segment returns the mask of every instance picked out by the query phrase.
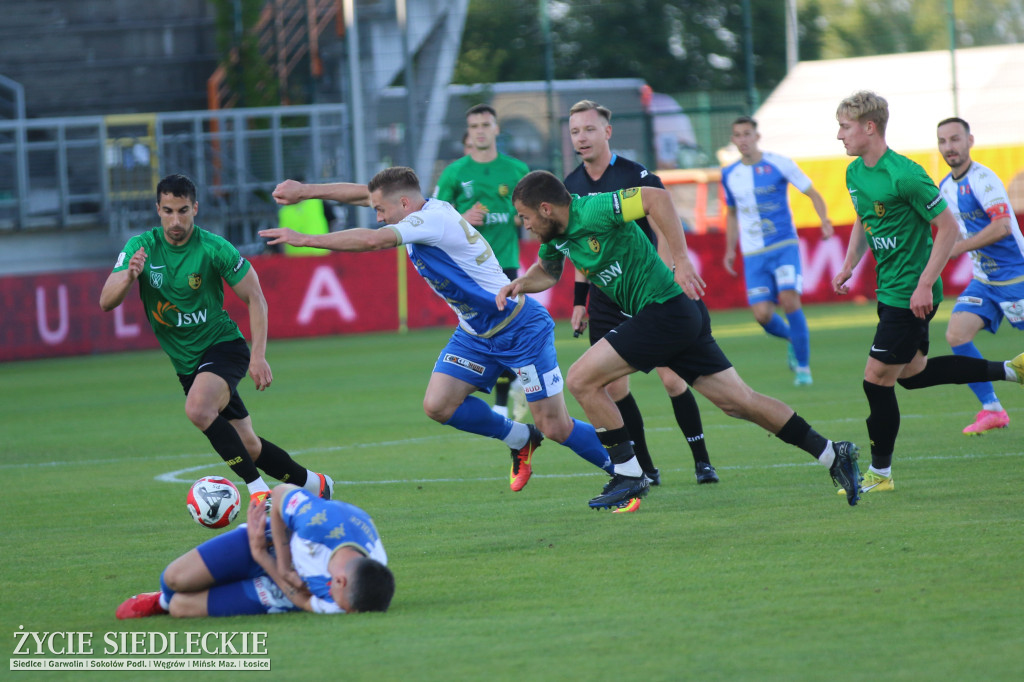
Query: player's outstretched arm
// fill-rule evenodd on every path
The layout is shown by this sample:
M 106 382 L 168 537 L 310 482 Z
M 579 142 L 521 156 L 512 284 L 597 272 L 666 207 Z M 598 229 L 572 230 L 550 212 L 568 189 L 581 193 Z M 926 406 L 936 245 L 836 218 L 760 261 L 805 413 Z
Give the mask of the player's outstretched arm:
M 530 267 L 525 274 L 517 278 L 500 289 L 495 298 L 498 310 L 505 310 L 507 299 L 526 293 L 536 293 L 550 288 L 556 284 L 563 268 L 563 263 L 554 261 L 541 260 Z
M 258 276 L 254 268 L 250 267 L 249 271 L 232 289 L 246 305 L 249 312 L 251 335 L 251 348 L 249 370 L 250 375 L 254 382 L 255 388 L 259 391 L 264 390 L 270 386 L 273 379 L 271 369 L 266 359 L 266 350 L 268 330 L 268 305 L 259 282 Z
M 267 238 L 269 245 L 288 244 L 295 246 L 312 247 L 344 252 L 360 252 L 373 251 L 397 247 L 399 238 L 394 230 L 383 228 L 379 229 L 357 228 L 324 234 L 303 234 L 287 228 L 269 228 L 258 232 L 259 236 Z
M 641 188 L 642 209 L 645 215 L 652 219 L 648 222 L 658 235 L 659 240 L 664 240 L 671 255 L 675 279 L 687 296 L 695 300 L 703 296 L 706 285 L 690 261 L 681 220 L 677 213 L 667 190 L 646 186 Z
M 277 203 L 283 205 L 295 204 L 308 199 L 316 199 L 331 200 L 352 205 L 369 206 L 369 192 L 365 184 L 351 183 L 339 183 L 307 184 L 292 180 L 286 180 L 276 186 L 272 194 Z
M 101 291 L 99 303 L 103 311 L 110 311 L 119 306 L 124 300 L 135 281 L 143 270 L 147 254 L 142 246 L 132 255 L 127 269 L 110 273 Z

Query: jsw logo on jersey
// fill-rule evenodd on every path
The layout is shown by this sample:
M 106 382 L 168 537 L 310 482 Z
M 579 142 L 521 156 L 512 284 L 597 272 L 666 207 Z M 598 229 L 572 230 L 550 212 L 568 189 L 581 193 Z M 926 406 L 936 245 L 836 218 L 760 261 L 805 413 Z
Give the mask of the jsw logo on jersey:
M 610 285 L 615 278 L 621 275 L 623 271 L 621 265 L 617 260 L 614 263 L 600 272 L 593 275 L 593 276 L 601 285 L 606 286 Z
M 174 305 L 167 302 L 159 304 L 153 313 L 153 317 L 155 321 L 162 325 L 170 327 L 190 327 L 207 323 L 208 313 L 208 309 L 205 308 L 201 310 L 187 313 L 183 313 Z
M 879 250 L 896 249 L 898 244 L 896 237 L 885 237 L 883 238 L 871 236 L 872 244 L 873 244 L 872 249 Z
M 486 213 L 485 225 L 498 224 L 505 224 L 511 222 L 510 214 L 506 213 L 493 212 L 495 213 Z

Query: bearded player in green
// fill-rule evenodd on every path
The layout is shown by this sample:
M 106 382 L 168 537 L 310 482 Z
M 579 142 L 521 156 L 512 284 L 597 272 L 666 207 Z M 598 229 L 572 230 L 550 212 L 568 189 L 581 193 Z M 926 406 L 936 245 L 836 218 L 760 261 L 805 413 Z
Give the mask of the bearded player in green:
M 512 190 L 521 178 L 529 172 L 528 165 L 514 158 L 498 152 L 497 139 L 500 129 L 497 122 L 495 109 L 488 104 L 477 104 L 466 111 L 467 130 L 464 145 L 468 150 L 467 155 L 446 166 L 439 179 L 432 197 L 452 204 L 468 223 L 476 228 L 489 244 L 503 271 L 511 281 L 518 275 L 520 259 L 518 222 L 511 198 Z M 500 376 L 494 388 L 495 399 L 494 412 L 521 422 L 529 412 L 525 395 L 518 384 L 511 384 L 517 377 L 511 371 Z M 508 413 L 509 392 L 513 386 L 513 414 Z
M 872 462 L 862 482 L 861 493 L 893 491 L 892 458 L 901 419 L 895 391 L 896 382 L 908 390 L 938 385 L 1004 380 L 1024 383 L 1024 353 L 1007 362 L 991 362 L 981 358 L 951 355 L 928 359 L 928 326 L 942 300 L 941 273 L 959 236 L 958 223 L 932 180 L 918 164 L 888 148 L 884 137 L 889 113 L 887 100 L 870 91 L 860 91 L 840 102 L 836 115 L 839 126 L 837 138 L 843 142 L 847 155 L 858 157 L 847 167 L 846 180 L 856 216 L 842 269 L 832 280 L 833 289 L 841 295 L 850 292 L 846 283 L 869 246 L 876 260 L 878 323 L 865 368 L 863 387 L 870 408 L 867 420 Z
M 803 449 L 827 468 L 834 482 L 844 488 L 850 506 L 858 501 L 857 447 L 851 442 L 826 440 L 784 403 L 753 391 L 740 377 L 712 337 L 708 310 L 700 299 L 704 285 L 688 257 L 682 225 L 667 191 L 650 186 L 582 197 L 570 194 L 554 174 L 535 170 L 521 180 L 512 196 L 524 226 L 542 241 L 538 263 L 501 290 L 496 298 L 500 309 L 506 297 L 541 291 L 554 285 L 562 273 L 565 257 L 630 317 L 591 347 L 570 369 L 565 383 L 592 422 L 614 465 L 614 475 L 601 493 L 589 502 L 596 509 L 616 505 L 644 496 L 649 487 L 632 450 L 630 438 L 618 409 L 604 389 L 610 382 L 639 370 L 647 372 L 657 367 L 668 367 L 727 414 L 754 422 L 785 442 Z M 670 271 L 634 221 L 648 215 L 672 255 L 674 266 Z
M 164 177 L 157 185 L 157 211 L 162 225 L 128 240 L 102 290 L 99 304 L 105 312 L 120 306 L 137 279 L 140 296 L 149 321 L 160 344 L 169 357 L 186 394 L 185 414 L 208 438 L 216 451 L 246 484 L 253 502 L 265 500 L 270 491 L 256 467 L 274 478 L 297 485 L 329 500 L 334 488 L 331 477 L 311 471 L 296 463 L 284 449 L 256 435 L 248 412 L 236 389 L 248 369 L 257 390 L 265 390 L 272 382 L 272 372 L 265 358 L 267 334 L 267 305 L 255 270 L 230 242 L 193 224 L 198 209 L 195 184 L 186 176 L 177 174 Z M 251 353 L 238 327 L 223 308 L 223 279 L 248 307 L 253 338 Z

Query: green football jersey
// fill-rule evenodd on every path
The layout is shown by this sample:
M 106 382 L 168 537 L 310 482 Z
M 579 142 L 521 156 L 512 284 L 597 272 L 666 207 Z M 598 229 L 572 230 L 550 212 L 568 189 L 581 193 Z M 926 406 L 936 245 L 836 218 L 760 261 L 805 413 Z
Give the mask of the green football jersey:
M 529 172 L 528 166 L 519 160 L 499 153 L 496 159 L 488 163 L 478 163 L 469 156 L 465 156 L 453 162 L 441 173 L 433 197 L 451 203 L 461 215 L 479 202 L 488 209 L 484 225 L 477 228 L 490 245 L 502 269 L 519 268 L 519 230 L 515 223 L 516 212 L 510 197 L 517 183 Z
M 596 286 L 607 295 L 628 315 L 636 315 L 646 304 L 663 302 L 683 293 L 670 270 L 659 257 L 650 241 L 633 221 L 644 214 L 641 207 L 638 211 L 640 193 L 639 187 L 584 197 L 572 195 L 569 221 L 564 232 L 539 248 L 539 259 L 560 262 L 566 257 Z
M 214 344 L 243 337 L 237 325 L 223 308 L 224 289 L 222 280 L 233 286 L 242 280 L 251 267 L 234 246 L 221 237 L 196 226 L 189 241 L 183 246 L 170 245 L 164 238 L 162 228 L 158 227 L 129 239 L 118 258 L 112 272 L 127 269 L 130 258 L 141 246 L 147 255 L 144 269 L 138 278 L 140 296 L 148 319 L 161 346 L 169 357 L 177 373 L 189 374 L 195 371 L 204 352 Z
M 880 302 L 897 307 L 910 308 L 910 299 L 930 256 L 933 241 L 930 223 L 947 205 L 936 186 L 920 165 L 888 148 L 874 167 L 868 168 L 859 157 L 848 166 L 846 174 L 847 185 L 855 211 L 865 231 L 867 243 L 876 260 L 877 297 Z M 938 304 L 942 299 L 942 281 L 938 277 L 933 287 L 933 303 Z

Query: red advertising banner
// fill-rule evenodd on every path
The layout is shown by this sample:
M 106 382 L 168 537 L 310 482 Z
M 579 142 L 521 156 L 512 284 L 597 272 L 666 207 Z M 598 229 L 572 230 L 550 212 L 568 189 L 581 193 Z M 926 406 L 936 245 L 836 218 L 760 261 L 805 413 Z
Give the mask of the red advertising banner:
M 394 330 L 399 329 L 398 263 L 406 269 L 408 328 L 455 326 L 455 313 L 420 279 L 404 254 L 389 250 L 359 254 L 336 253 L 321 257 L 291 258 L 278 255 L 252 258 L 269 305 L 271 339 Z M 99 293 L 110 271 L 105 269 L 0 278 L 0 361 L 87 354 L 157 347 L 137 294 L 133 292 L 121 307 L 107 314 L 98 307 Z M 832 293 L 830 281 L 844 260 L 850 228 L 838 228 L 834 238 L 822 241 L 817 230 L 800 230 L 800 245 L 803 258 L 804 302 L 813 303 L 849 300 Z M 729 276 L 722 266 L 724 234 L 687 236 L 691 258 L 707 285 L 706 302 L 713 309 L 746 307 L 744 279 Z M 573 277 L 566 271 L 556 287 L 535 296 L 559 320 L 571 315 Z M 948 265 L 943 275 L 946 296 L 955 296 L 971 279 L 970 259 L 965 256 Z M 849 282 L 854 295 L 874 299 L 873 259 L 867 254 Z M 224 298 L 227 309 L 248 338 L 248 314 L 245 305 L 229 290 Z M 521 263 L 524 268 L 535 262 L 538 244 L 528 240 L 522 244 Z

